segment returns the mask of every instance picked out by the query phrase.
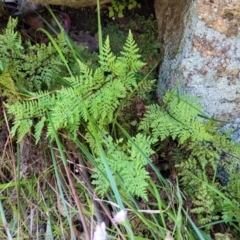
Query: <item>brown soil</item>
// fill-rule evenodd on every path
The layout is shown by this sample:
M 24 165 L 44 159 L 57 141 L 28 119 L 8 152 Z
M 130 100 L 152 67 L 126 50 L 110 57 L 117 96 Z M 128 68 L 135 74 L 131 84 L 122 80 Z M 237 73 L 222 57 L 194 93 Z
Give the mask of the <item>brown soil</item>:
M 97 11 L 96 7 L 88 7 L 76 9 L 74 8 L 55 6 L 51 6 L 51 10 L 61 12 L 68 14 L 71 20 L 71 31 L 89 31 L 94 35 L 98 32 L 97 15 Z M 147 17 L 151 14 L 154 14 L 154 0 L 140 0 L 141 8 L 137 8 L 130 10 L 124 10 L 124 18 L 119 18 L 115 17 L 113 18 L 109 18 L 108 13 L 109 13 L 108 8 L 109 4 L 105 4 L 101 6 L 101 23 L 103 27 L 107 25 L 110 21 L 121 26 L 128 23 L 129 20 L 134 18 L 135 14 L 142 15 Z M 22 24 L 22 20 L 27 16 L 28 20 L 28 25 L 32 26 L 36 29 L 43 26 L 33 18 L 29 19 L 28 15 L 37 14 L 32 12 L 24 14 L 18 15 L 19 19 L 19 28 L 21 29 L 29 27 L 24 24 Z M 0 30 L 6 27 L 9 15 L 7 11 L 0 8 Z M 41 10 L 37 13 L 42 16 L 47 22 L 52 23 L 51 15 L 45 11 Z M 15 13 L 12 9 L 12 16 Z

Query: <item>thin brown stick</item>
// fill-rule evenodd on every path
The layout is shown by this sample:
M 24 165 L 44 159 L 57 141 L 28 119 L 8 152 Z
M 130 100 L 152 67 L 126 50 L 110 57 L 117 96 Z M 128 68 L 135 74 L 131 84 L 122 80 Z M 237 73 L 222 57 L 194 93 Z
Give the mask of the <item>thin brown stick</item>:
M 89 230 L 88 232 L 88 228 L 84 217 L 83 210 L 83 208 L 78 198 L 76 190 L 74 186 L 72 178 L 69 170 L 67 166 L 65 165 L 64 165 L 66 173 L 67 173 L 68 180 L 70 185 L 70 187 L 72 191 L 75 201 L 76 204 L 79 212 L 80 220 L 81 220 L 85 235 L 85 239 L 87 240 L 91 240 Z

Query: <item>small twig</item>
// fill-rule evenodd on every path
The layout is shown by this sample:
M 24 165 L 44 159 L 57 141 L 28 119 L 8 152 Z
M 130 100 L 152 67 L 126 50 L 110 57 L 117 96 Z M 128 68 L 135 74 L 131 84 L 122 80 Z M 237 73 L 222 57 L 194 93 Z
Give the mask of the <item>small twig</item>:
M 85 184 L 86 184 L 87 188 L 86 188 L 89 193 L 89 196 L 91 196 L 94 207 L 95 213 L 98 223 L 98 224 L 102 224 L 100 223 L 105 222 L 108 227 L 110 223 L 106 223 L 106 219 L 107 220 L 103 215 L 101 209 L 103 210 L 105 215 L 107 216 L 109 220 L 112 219 L 111 213 L 110 212 L 107 208 L 102 201 L 98 201 L 98 199 L 99 199 L 92 186 L 90 182 L 89 175 L 86 169 L 85 163 L 81 156 L 79 158 L 79 163 L 83 166 L 80 168 L 76 163 L 75 167 L 79 167 L 79 169 L 78 170 L 84 180 Z M 113 223 L 118 233 L 122 238 L 123 240 L 127 240 L 126 239 L 118 227 L 115 223 Z
M 71 189 L 77 206 L 79 213 L 80 219 L 82 223 L 85 235 L 85 239 L 87 240 L 91 240 L 89 230 L 88 232 L 88 227 L 87 227 L 83 212 L 83 209 L 81 204 L 78 198 L 76 190 L 74 186 L 73 182 L 69 169 L 66 165 L 64 165 L 65 171 L 66 171 L 70 186 Z

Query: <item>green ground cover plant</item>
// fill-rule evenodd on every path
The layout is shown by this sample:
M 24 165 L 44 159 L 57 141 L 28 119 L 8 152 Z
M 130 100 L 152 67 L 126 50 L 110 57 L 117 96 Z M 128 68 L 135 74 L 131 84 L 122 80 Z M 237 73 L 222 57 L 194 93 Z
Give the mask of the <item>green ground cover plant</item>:
M 138 74 L 143 78 L 147 75 L 151 75 L 149 77 L 150 79 L 155 77 L 155 70 L 159 63 L 161 57 L 160 54 L 160 50 L 161 44 L 160 40 L 156 41 L 158 38 L 157 21 L 155 20 L 153 15 L 151 15 L 147 18 L 136 14 L 133 19 L 127 19 L 124 25 L 117 24 L 113 22 L 109 22 L 103 29 L 103 36 L 105 39 L 108 35 L 111 40 L 111 48 L 113 53 L 117 54 L 121 51 L 121 47 L 125 42 L 126 37 L 127 39 L 129 29 L 133 31 L 134 39 L 137 39 L 137 44 L 139 49 L 139 53 L 141 56 L 141 60 L 147 64 L 141 70 Z
M 65 77 L 68 87 L 63 87 L 53 93 L 46 91 L 35 92 L 31 94 L 32 100 L 20 100 L 14 104 L 7 104 L 8 112 L 14 115 L 14 125 L 11 132 L 12 136 L 18 135 L 18 142 L 29 132 L 34 125 L 35 130 L 34 135 L 38 143 L 42 134 L 43 127 L 47 124 L 47 137 L 53 139 L 55 131 L 59 131 L 64 129 L 75 137 L 78 129 L 81 125 L 85 125 L 86 131 L 84 134 L 92 149 L 96 149 L 95 140 L 92 135 L 92 127 L 88 120 L 90 116 L 99 129 L 107 136 L 109 133 L 107 129 L 108 125 L 113 123 L 114 119 L 114 114 L 118 108 L 123 108 L 122 99 L 125 101 L 127 94 L 131 94 L 138 85 L 135 73 L 144 65 L 139 59 L 140 55 L 137 54 L 138 49 L 133 39 L 131 32 L 130 32 L 120 57 L 114 56 L 111 51 L 109 39 L 108 37 L 99 56 L 99 67 L 93 71 L 86 65 L 79 61 L 79 76 Z M 112 142 L 111 137 L 106 142 L 106 147 L 110 153 L 108 162 L 115 171 L 125 183 L 124 185 L 128 186 L 129 192 L 142 198 L 147 199 L 146 190 L 146 179 L 148 174 L 144 168 L 146 161 L 138 157 L 136 149 L 129 142 L 122 148 L 126 153 L 131 152 L 124 156 L 124 151 L 116 151 L 123 139 L 118 139 L 116 145 Z M 101 172 L 97 171 L 93 177 L 96 179 L 94 182 L 102 196 L 106 193 L 109 187 L 109 182 L 104 179 L 105 174 L 103 174 L 104 166 L 101 166 L 101 160 L 96 159 Z M 149 147 L 155 140 L 150 138 L 146 139 L 139 134 L 136 137 L 136 143 L 141 144 L 143 153 L 149 156 L 154 152 Z M 132 162 L 133 166 L 126 171 L 126 166 Z M 116 165 L 116 159 L 121 159 L 119 166 Z M 51 124 L 47 119 L 48 113 L 51 118 Z M 38 118 L 38 121 L 33 121 L 34 118 Z M 134 182 L 137 178 L 138 185 Z M 108 73 L 107 77 L 104 73 Z M 110 164 L 110 160 L 114 162 Z M 132 177 L 134 173 L 136 177 Z M 120 187 L 121 181 L 118 185 Z
M 50 42 L 48 45 L 44 44 L 32 44 L 28 41 L 23 43 L 22 39 L 19 33 L 15 30 L 17 25 L 17 19 L 13 19 L 8 22 L 8 25 L 4 32 L 0 37 L 0 44 L 1 49 L 0 56 L 1 60 L 0 63 L 1 71 L 6 73 L 7 71 L 14 82 L 15 88 L 18 88 L 18 86 L 27 91 L 32 91 L 50 89 L 56 82 L 61 71 L 61 66 L 63 66 L 63 62 L 59 58 L 58 54 L 54 46 Z M 66 41 L 64 35 L 61 33 L 56 41 L 66 55 L 69 50 L 66 47 Z M 13 87 L 13 83 L 10 82 L 10 78 L 1 78 L 1 84 L 8 88 L 11 86 Z M 8 89 L 11 91 L 16 91 L 16 89 Z
M 111 223 L 107 225 L 109 239 L 166 239 L 171 236 L 175 239 L 236 239 L 240 232 L 239 191 L 239 145 L 231 141 L 228 133 L 220 133 L 218 124 L 214 119 L 203 117 L 201 107 L 195 98 L 180 94 L 176 91 L 166 92 L 162 104 L 155 103 L 145 107 L 142 116 L 136 120 L 133 132 L 132 121 L 125 114 L 134 99 L 146 97 L 156 81 L 147 78 L 141 70 L 145 65 L 141 59 L 141 51 L 135 41 L 131 31 L 129 31 L 122 48 L 113 52 L 111 45 L 111 36 L 107 37 L 99 52 L 97 61 L 78 59 L 74 46 L 63 32 L 55 39 L 51 38 L 51 44 L 33 45 L 29 42 L 23 43 L 16 29 L 16 20 L 10 19 L 7 27 L 0 36 L 0 46 L 5 50 L 1 53 L 0 70 L 0 85 L 4 102 L 2 118 L 8 127 L 9 135 L 7 139 L 13 139 L 14 145 L 10 145 L 11 154 L 2 154 L 1 159 L 0 236 L 4 239 L 25 239 L 30 237 L 48 239 L 61 239 L 61 237 L 78 240 L 76 220 L 80 221 L 84 232 L 84 239 L 91 239 L 96 225 L 102 230 L 107 217 Z M 160 158 L 165 158 L 172 167 L 171 176 L 164 177 L 157 163 Z M 32 167 L 26 152 L 27 147 L 36 151 L 39 147 L 42 152 L 40 156 L 35 152 L 38 169 Z M 118 227 L 112 217 L 119 210 L 127 211 L 128 218 L 123 219 L 124 224 Z M 221 166 L 225 169 L 228 177 L 225 181 L 218 177 L 218 170 Z M 25 163 L 30 171 L 28 176 L 23 172 Z M 220 226 L 224 229 L 225 233 L 214 229 Z M 113 214 L 105 205 L 110 204 Z M 78 158 L 78 163 L 73 162 L 72 158 Z M 169 152 L 165 155 L 167 144 Z M 45 167 L 39 167 L 40 161 Z M 92 219 L 95 214 L 97 220 Z M 75 170 L 70 169 L 71 164 Z
M 234 218 L 230 211 L 238 213 L 238 194 L 234 196 L 229 197 L 228 187 L 238 189 L 235 177 L 239 178 L 239 171 L 237 171 L 240 151 L 239 144 L 232 141 L 227 134 L 220 133 L 218 129 L 220 127 L 212 120 L 205 120 L 198 115 L 201 113 L 201 106 L 197 104 L 198 100 L 186 95 L 179 96 L 170 91 L 165 94 L 162 108 L 155 104 L 149 106 L 148 111 L 141 122 L 139 128 L 152 137 L 157 138 L 164 142 L 169 137 L 177 142 L 177 151 L 174 150 L 172 156 L 181 185 L 193 204 L 190 212 L 197 214 L 199 224 L 203 225 L 220 219 L 224 221 L 228 218 L 227 222 L 239 222 L 238 214 Z M 219 167 L 226 168 L 226 172 L 227 176 L 232 176 L 234 179 L 229 178 L 225 187 L 217 176 Z M 225 204 L 229 204 L 230 212 L 224 210 L 219 211 Z M 221 160 L 223 152 L 225 155 L 225 161 Z M 229 161 L 226 167 L 226 159 Z
M 140 8 L 141 6 L 141 5 L 138 1 L 134 0 L 114 0 L 111 2 L 111 6 L 108 7 L 109 12 L 109 16 L 110 18 L 115 16 L 115 12 L 118 18 L 120 18 L 124 17 L 124 10 L 127 8 L 129 10 L 133 9 L 137 7 Z

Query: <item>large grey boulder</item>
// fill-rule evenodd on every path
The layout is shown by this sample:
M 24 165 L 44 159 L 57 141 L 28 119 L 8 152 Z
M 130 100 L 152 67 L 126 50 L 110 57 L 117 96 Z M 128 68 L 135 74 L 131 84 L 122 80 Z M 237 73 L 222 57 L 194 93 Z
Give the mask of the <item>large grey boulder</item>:
M 178 89 L 183 93 L 188 93 L 200 97 L 200 102 L 203 106 L 206 114 L 210 115 L 222 120 L 233 120 L 240 116 L 240 0 L 182 0 L 178 1 L 172 0 L 155 0 L 155 10 L 159 26 L 160 38 L 163 42 L 162 54 L 163 58 L 159 74 L 159 84 L 160 88 L 171 89 L 178 85 Z M 163 93 L 159 91 L 160 97 Z

